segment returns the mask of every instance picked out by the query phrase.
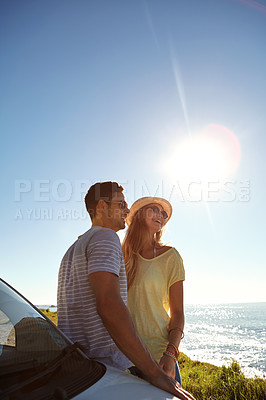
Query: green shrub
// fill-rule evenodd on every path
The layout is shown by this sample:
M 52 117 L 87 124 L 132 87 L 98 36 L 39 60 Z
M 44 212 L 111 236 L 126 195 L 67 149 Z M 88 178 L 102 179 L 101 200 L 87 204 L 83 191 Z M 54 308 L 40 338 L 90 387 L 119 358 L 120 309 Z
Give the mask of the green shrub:
M 40 311 L 44 314 L 56 325 L 57 325 L 57 312 L 50 311 L 49 307 L 48 309 L 40 309 Z
M 226 367 L 226 366 L 219 367 L 206 363 L 202 363 L 198 361 L 193 361 L 188 357 L 181 353 L 179 360 L 180 369 L 182 380 L 182 386 L 187 390 L 192 393 L 197 400 L 266 400 L 266 380 L 259 378 L 246 378 L 237 362 L 233 361 L 230 366 Z

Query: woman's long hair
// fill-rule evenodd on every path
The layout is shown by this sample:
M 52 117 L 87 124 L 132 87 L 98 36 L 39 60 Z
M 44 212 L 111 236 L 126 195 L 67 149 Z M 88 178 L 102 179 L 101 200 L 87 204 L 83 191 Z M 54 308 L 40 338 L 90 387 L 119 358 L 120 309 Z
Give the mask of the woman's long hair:
M 145 207 L 137 211 L 132 220 L 131 224 L 129 226 L 122 244 L 122 248 L 124 257 L 126 271 L 127 275 L 128 289 L 130 288 L 135 278 L 138 266 L 138 255 L 141 251 L 145 243 L 150 240 L 150 233 L 145 221 L 145 210 L 149 207 L 145 205 Z M 160 248 L 162 244 L 161 237 L 163 232 L 162 229 L 154 235 L 154 247 Z

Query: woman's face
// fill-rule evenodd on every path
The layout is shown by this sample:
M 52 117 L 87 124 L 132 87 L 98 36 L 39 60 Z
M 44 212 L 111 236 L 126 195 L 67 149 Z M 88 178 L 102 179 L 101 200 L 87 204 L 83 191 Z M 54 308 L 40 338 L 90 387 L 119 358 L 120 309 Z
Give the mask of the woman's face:
M 149 230 L 151 234 L 154 234 L 160 231 L 165 224 L 165 216 L 167 219 L 167 215 L 164 210 L 162 206 L 158 204 L 152 204 L 147 206 L 146 205 L 144 212 L 144 219 Z

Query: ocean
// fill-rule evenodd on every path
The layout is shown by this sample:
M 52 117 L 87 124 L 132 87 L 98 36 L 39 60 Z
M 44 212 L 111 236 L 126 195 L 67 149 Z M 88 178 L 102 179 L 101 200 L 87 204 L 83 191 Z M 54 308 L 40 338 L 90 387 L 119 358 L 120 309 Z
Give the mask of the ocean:
M 185 336 L 180 346 L 180 350 L 193 359 L 209 363 L 220 366 L 229 364 L 235 359 L 240 365 L 246 377 L 253 377 L 257 376 L 266 379 L 266 303 L 244 303 L 239 304 L 185 305 L 186 322 L 185 327 Z
M 266 303 L 261 303 L 222 304 L 196 305 L 185 305 L 185 314 L 186 318 L 185 331 L 185 336 L 180 345 L 180 350 L 194 360 L 211 363 L 218 366 L 231 364 L 232 360 L 236 360 L 240 365 L 246 377 L 253 377 L 257 376 L 266 379 Z M 56 306 L 43 305 L 38 307 L 57 311 Z

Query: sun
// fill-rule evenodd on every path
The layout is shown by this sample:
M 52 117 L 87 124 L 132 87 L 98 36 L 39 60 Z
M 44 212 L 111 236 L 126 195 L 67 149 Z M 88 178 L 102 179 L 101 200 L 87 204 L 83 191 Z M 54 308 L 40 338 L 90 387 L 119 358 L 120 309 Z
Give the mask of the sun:
M 234 174 L 239 166 L 241 155 L 241 150 L 239 142 L 234 133 L 225 127 L 218 125 L 212 124 L 207 126 L 198 134 L 192 135 L 183 141 L 178 143 L 173 152 L 164 163 L 166 170 L 171 174 L 172 178 L 177 179 L 181 182 L 188 183 L 195 181 L 205 182 L 210 181 L 223 181 Z

